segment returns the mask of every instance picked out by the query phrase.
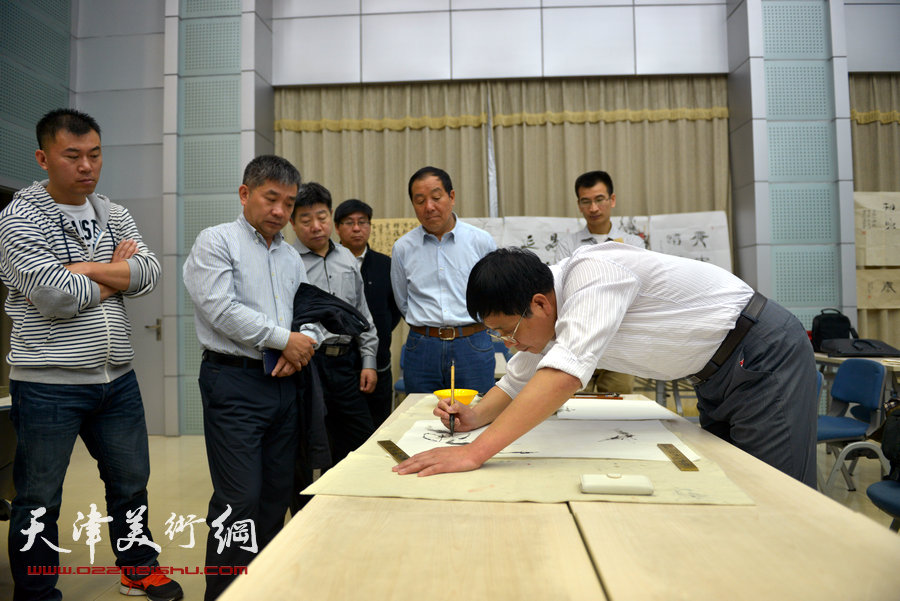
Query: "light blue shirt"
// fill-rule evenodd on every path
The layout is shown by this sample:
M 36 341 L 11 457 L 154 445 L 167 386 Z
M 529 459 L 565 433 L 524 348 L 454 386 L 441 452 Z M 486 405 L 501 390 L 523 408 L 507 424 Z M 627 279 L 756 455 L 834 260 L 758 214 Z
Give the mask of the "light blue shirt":
M 260 359 L 264 348 L 284 349 L 288 341 L 293 313 L 294 296 L 300 284 L 308 281 L 302 261 L 296 250 L 286 243 L 280 233 L 276 234 L 270 247 L 241 214 L 235 221 L 207 228 L 198 235 L 183 268 L 183 280 L 195 306 L 195 329 L 202 348 L 218 352 Z M 318 342 L 323 337 L 319 323 L 301 326 L 300 331 Z
M 396 303 L 409 325 L 432 327 L 469 325 L 474 322 L 467 310 L 465 298 L 469 274 L 476 262 L 497 247 L 492 237 L 485 231 L 461 221 L 454 215 L 456 222 L 454 227 L 439 240 L 420 226 L 405 235 L 396 241 L 392 249 L 391 282 Z

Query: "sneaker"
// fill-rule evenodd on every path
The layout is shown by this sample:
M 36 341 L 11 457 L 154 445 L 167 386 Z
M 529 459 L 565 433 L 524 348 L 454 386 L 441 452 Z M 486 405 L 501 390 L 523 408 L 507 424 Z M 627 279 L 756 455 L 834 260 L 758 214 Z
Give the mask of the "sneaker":
M 150 601 L 175 601 L 183 597 L 183 592 L 179 584 L 175 581 L 170 579 L 160 572 L 156 572 L 138 580 L 133 580 L 124 574 L 121 575 L 120 593 L 129 596 L 141 596 L 146 595 Z

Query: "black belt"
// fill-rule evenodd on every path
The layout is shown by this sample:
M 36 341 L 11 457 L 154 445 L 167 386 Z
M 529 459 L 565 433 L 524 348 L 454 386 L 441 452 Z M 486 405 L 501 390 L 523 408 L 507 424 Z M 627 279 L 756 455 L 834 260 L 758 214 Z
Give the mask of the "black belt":
M 352 344 L 321 344 L 317 352 L 320 352 L 327 357 L 339 357 L 348 354 L 352 348 Z
M 755 292 L 740 314 L 734 327 L 728 334 L 712 358 L 699 372 L 686 378 L 689 384 L 696 386 L 711 378 L 731 355 L 753 325 L 758 322 L 758 318 L 767 302 L 766 297 L 758 292 Z
M 263 370 L 263 361 L 260 359 L 254 359 L 247 357 L 220 353 L 205 349 L 202 353 L 202 360 L 221 365 L 249 369 L 254 369 Z

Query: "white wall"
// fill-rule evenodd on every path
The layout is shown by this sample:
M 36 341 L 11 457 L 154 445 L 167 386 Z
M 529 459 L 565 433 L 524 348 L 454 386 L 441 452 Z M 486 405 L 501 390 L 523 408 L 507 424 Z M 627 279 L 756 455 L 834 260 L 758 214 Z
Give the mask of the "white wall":
M 549 77 L 591 75 L 629 75 L 727 72 L 726 7 L 724 0 L 665 1 L 643 0 L 436 0 L 275 0 L 273 14 L 273 84 L 288 85 L 462 79 Z

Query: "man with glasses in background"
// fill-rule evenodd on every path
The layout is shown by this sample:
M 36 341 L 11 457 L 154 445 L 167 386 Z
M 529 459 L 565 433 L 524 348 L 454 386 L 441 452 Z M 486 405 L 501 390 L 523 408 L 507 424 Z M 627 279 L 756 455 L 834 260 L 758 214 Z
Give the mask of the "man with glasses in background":
M 611 220 L 612 209 L 616 206 L 616 197 L 611 177 L 607 172 L 597 170 L 582 174 L 575 181 L 575 189 L 578 207 L 587 222 L 586 227 L 574 233 L 561 236 L 555 254 L 555 263 L 570 256 L 578 246 L 598 244 L 609 241 L 619 242 L 640 248 L 646 248 L 643 239 L 636 235 L 628 233 L 615 226 Z M 629 393 L 633 392 L 634 376 L 597 368 L 585 389 L 597 392 Z
M 376 428 L 387 418 L 391 411 L 393 380 L 391 369 L 391 342 L 392 332 L 399 322 L 401 315 L 394 299 L 390 281 L 391 257 L 370 249 L 368 242 L 371 232 L 371 222 L 373 211 L 370 205 L 358 199 L 348 199 L 339 205 L 334 212 L 334 220 L 341 245 L 347 248 L 357 259 L 362 276 L 366 301 L 377 331 L 378 345 L 376 356 L 377 381 L 373 391 L 365 395 Z

